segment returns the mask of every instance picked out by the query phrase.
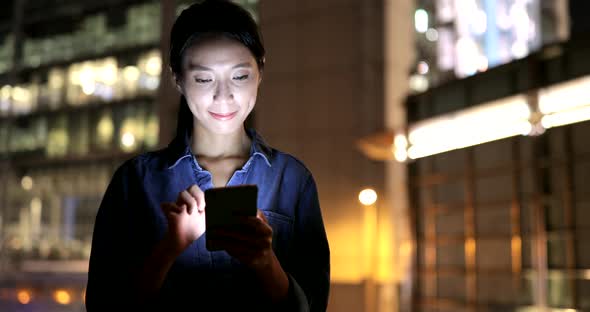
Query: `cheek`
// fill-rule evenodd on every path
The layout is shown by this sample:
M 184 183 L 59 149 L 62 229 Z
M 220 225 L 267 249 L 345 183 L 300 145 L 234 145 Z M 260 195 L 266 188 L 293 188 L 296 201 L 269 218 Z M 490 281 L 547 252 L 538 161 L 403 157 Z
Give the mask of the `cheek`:
M 258 90 L 256 86 L 247 86 L 249 87 L 243 89 L 241 93 L 241 98 L 244 104 L 249 106 L 253 106 L 256 100 L 257 96 L 257 92 Z
M 185 93 L 190 106 L 192 106 L 198 109 L 202 109 L 202 108 L 207 106 L 209 101 L 212 97 L 212 92 L 207 90 L 199 90 L 191 89 L 193 90 L 188 90 Z

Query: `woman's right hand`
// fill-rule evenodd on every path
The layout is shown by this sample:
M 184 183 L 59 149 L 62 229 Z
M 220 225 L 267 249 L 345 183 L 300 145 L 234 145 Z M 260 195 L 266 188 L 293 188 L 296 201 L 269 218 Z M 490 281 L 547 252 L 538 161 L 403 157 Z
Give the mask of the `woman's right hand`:
M 164 238 L 172 251 L 178 254 L 182 253 L 186 248 L 202 235 L 205 231 L 205 203 L 204 194 L 197 185 L 193 185 L 179 194 L 176 202 L 161 203 L 161 207 L 168 221 L 168 229 Z

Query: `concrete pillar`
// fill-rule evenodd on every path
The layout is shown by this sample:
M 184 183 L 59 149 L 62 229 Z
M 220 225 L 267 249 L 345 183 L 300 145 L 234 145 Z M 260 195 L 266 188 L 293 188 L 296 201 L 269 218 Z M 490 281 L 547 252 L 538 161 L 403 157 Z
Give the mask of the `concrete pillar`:
M 385 15 L 385 34 L 384 38 L 385 60 L 385 122 L 388 129 L 396 131 L 404 129 L 406 125 L 406 112 L 404 102 L 409 90 L 408 83 L 408 74 L 413 63 L 415 55 L 413 20 L 415 5 L 413 0 L 386 0 L 384 9 Z M 399 311 L 411 311 L 411 300 L 410 295 L 412 284 L 411 265 L 413 260 L 411 251 L 413 246 L 408 201 L 407 166 L 392 160 L 386 163 L 385 194 L 388 210 L 384 220 L 390 220 L 391 234 L 395 246 L 391 263 L 394 273 L 395 285 L 390 285 L 383 291 L 397 294 L 399 289 Z
M 362 252 L 362 208 L 356 196 L 362 188 L 370 186 L 382 195 L 384 188 L 384 163 L 368 160 L 356 149 L 356 141 L 369 134 L 383 129 L 383 29 L 382 0 L 361 1 L 355 0 L 259 0 L 260 22 L 267 51 L 265 74 L 256 106 L 256 127 L 270 144 L 301 159 L 313 174 L 318 186 L 321 205 L 331 249 L 332 285 L 328 311 L 364 311 L 364 274 L 362 265 L 366 256 Z

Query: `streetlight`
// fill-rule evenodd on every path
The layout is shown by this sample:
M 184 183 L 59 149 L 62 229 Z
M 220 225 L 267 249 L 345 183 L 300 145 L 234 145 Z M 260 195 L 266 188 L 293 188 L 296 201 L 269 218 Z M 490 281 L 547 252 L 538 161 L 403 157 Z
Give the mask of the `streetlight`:
M 364 206 L 363 213 L 363 230 L 364 246 L 363 250 L 364 256 L 365 292 L 365 311 L 376 312 L 376 283 L 375 279 L 376 273 L 376 258 L 377 234 L 378 220 L 376 203 L 378 197 L 376 191 L 370 188 L 366 188 L 359 192 L 358 198 L 360 203 Z
M 372 189 L 369 188 L 365 189 L 360 192 L 358 197 L 361 204 L 365 206 L 369 206 L 374 204 L 376 202 L 377 198 L 377 193 Z

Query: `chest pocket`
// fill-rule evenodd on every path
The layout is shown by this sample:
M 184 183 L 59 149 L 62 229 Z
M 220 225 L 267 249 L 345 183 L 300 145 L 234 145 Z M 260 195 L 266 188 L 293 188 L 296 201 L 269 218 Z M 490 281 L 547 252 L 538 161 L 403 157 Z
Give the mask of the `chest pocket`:
M 272 243 L 274 252 L 279 260 L 283 265 L 287 264 L 292 243 L 293 229 L 293 219 L 287 216 L 271 211 L 263 211 L 264 214 L 271 226 L 273 231 Z

